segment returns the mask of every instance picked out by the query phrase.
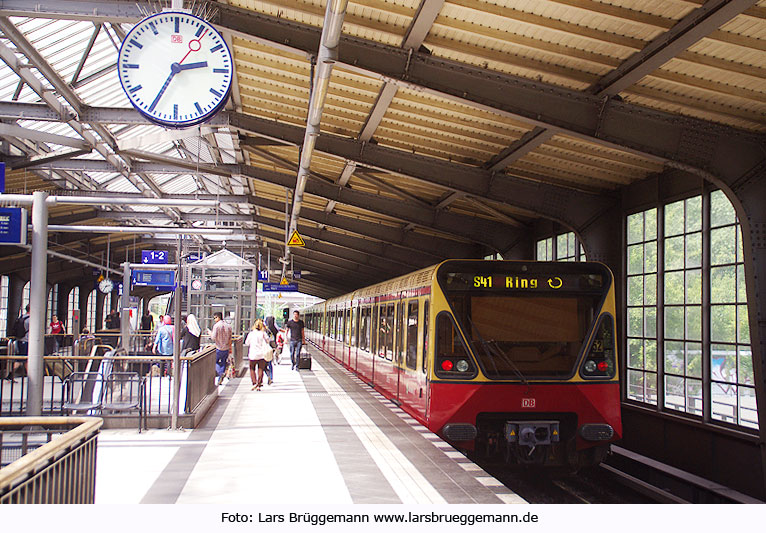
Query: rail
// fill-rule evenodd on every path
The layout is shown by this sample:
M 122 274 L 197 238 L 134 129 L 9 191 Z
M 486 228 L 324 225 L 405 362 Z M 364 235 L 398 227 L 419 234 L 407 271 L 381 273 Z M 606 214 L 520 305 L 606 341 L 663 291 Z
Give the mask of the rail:
M 25 446 L 23 455 L 0 470 L 0 504 L 81 504 L 94 503 L 95 495 L 97 439 L 103 419 L 92 417 L 9 417 L 0 419 L 1 451 Z M 43 441 L 40 446 L 30 450 L 34 445 L 34 440 Z
M 610 454 L 600 468 L 608 472 L 624 485 L 660 503 L 766 503 L 730 488 L 612 444 Z

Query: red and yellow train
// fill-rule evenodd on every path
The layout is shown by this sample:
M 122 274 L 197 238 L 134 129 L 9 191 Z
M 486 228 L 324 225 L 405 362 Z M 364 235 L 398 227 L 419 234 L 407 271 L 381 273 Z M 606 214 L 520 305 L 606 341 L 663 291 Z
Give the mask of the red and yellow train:
M 621 436 L 619 372 L 615 331 L 615 305 L 613 277 L 608 268 L 598 263 L 562 263 L 472 260 L 448 260 L 440 264 L 327 301 L 306 310 L 307 339 L 393 401 L 434 432 L 461 449 L 492 460 L 500 459 L 512 464 L 565 465 L 575 469 L 600 462 L 612 442 Z

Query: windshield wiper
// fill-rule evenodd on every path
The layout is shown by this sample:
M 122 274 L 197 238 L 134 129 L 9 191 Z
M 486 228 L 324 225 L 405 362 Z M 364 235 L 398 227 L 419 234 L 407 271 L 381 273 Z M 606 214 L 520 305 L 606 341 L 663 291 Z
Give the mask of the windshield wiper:
M 487 355 L 492 355 L 492 352 L 501 359 L 508 363 L 512 368 L 514 372 L 523 384 L 530 388 L 530 384 L 512 359 L 497 346 L 497 341 L 488 341 L 484 339 L 479 330 L 469 316 L 468 318 L 471 326 L 475 331 Z M 495 369 L 496 374 L 499 374 L 492 358 L 490 358 Z

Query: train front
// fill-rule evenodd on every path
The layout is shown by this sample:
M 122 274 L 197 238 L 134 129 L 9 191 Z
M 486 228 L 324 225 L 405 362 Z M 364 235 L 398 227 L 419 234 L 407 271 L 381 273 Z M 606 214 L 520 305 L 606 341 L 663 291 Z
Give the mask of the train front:
M 607 267 L 599 263 L 553 263 L 537 262 L 452 260 L 442 263 L 436 271 L 433 295 L 435 310 L 435 336 L 428 404 L 428 426 L 458 447 L 487 458 L 514 464 L 566 465 L 577 469 L 600 462 L 608 450 L 608 444 L 621 436 L 620 397 L 617 362 L 613 276 Z

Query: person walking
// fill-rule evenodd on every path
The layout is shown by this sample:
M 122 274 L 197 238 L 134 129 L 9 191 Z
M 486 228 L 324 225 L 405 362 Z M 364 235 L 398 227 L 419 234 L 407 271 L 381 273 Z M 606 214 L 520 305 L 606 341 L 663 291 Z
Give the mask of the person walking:
M 300 314 L 298 310 L 293 311 L 293 318 L 286 323 L 286 328 L 289 332 L 290 344 L 290 352 L 292 368 L 294 370 L 299 370 L 299 365 L 301 348 L 305 342 L 305 326 L 304 321 L 300 318 Z
M 196 318 L 193 314 L 189 314 L 184 321 L 184 326 L 181 335 L 181 352 L 193 352 L 199 350 L 200 346 L 200 338 L 201 330 Z
M 55 348 L 54 351 L 58 350 L 63 344 L 63 340 L 65 332 L 65 328 L 64 323 L 59 320 L 58 316 L 54 314 L 50 323 L 50 334 L 53 336 Z
M 269 335 L 262 320 L 258 319 L 253 325 L 251 330 L 246 337 L 245 344 L 248 348 L 248 354 L 250 375 L 253 385 L 251 390 L 260 391 L 262 386 L 264 370 L 268 362 L 271 358 L 273 354 L 273 350 L 270 345 Z
M 278 333 L 275 323 L 275 319 L 272 315 L 265 318 L 265 326 L 270 338 L 270 344 L 273 354 L 272 360 L 267 361 L 266 369 L 265 371 L 267 376 L 269 385 L 273 384 L 273 377 L 274 373 L 273 366 L 273 360 L 276 355 L 277 344 L 276 341 Z
M 213 341 L 216 347 L 216 371 L 218 378 L 218 386 L 222 383 L 226 369 L 228 359 L 232 346 L 232 329 L 230 325 L 223 320 L 223 316 L 221 312 L 214 312 L 214 325 L 212 330 L 208 329 L 207 333 Z
M 158 328 L 152 349 L 152 353 L 164 356 L 173 356 L 173 337 L 174 333 L 172 323 L 172 318 L 168 315 L 165 316 L 162 320 L 162 325 Z M 159 365 L 161 372 L 168 369 L 169 367 L 168 361 L 164 361 Z

